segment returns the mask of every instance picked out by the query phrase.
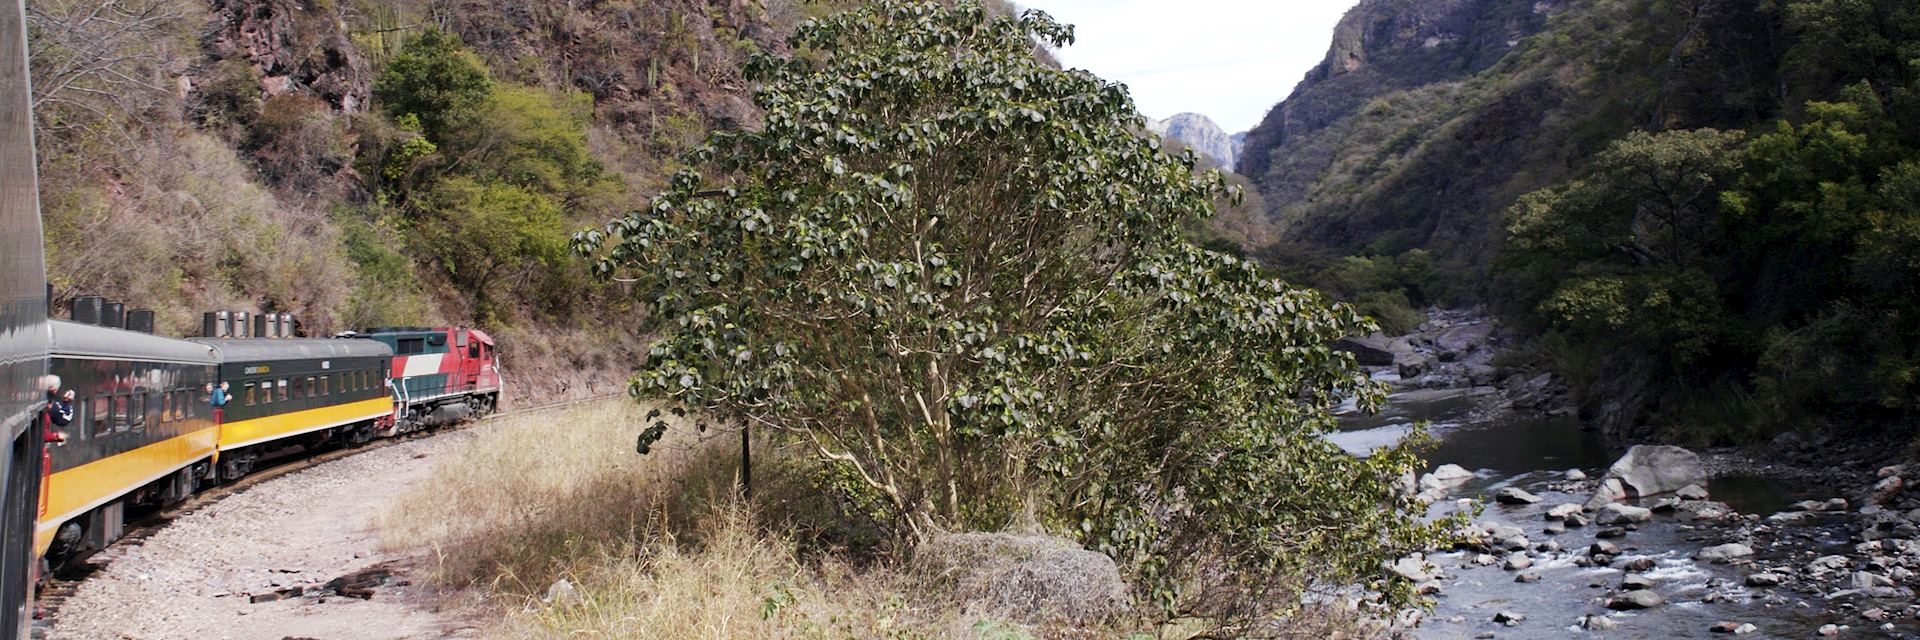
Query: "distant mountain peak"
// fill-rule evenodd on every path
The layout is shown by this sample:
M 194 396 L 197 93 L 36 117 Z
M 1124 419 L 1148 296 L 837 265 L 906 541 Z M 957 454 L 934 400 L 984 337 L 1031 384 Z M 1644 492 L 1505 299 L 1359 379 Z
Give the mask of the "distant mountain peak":
M 1236 167 L 1244 134 L 1230 136 L 1215 122 L 1203 114 L 1186 112 L 1164 119 L 1147 118 L 1148 129 L 1161 137 L 1179 140 L 1197 153 L 1207 156 L 1224 168 L 1232 170 Z

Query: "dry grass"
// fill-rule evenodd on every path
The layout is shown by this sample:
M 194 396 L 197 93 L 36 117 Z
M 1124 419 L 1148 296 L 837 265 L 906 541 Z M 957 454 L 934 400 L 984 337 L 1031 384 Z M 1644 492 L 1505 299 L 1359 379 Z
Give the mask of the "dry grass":
M 435 560 L 430 578 L 445 587 L 472 587 L 502 618 L 493 631 L 500 638 L 724 639 L 729 638 L 976 638 L 987 640 L 1046 638 L 1187 638 L 1207 628 L 1191 621 L 1160 626 L 1139 619 L 1049 620 L 1038 626 L 1015 623 L 1006 603 L 1021 599 L 978 585 L 959 584 L 941 563 L 905 563 L 858 540 L 861 527 L 831 512 L 833 502 L 806 482 L 806 464 L 756 444 L 755 503 L 743 503 L 733 490 L 738 464 L 737 437 L 701 438 L 680 423 L 645 457 L 633 452 L 634 437 L 644 428 L 646 408 L 623 401 L 609 401 L 568 410 L 516 416 L 478 428 L 470 444 L 441 458 L 431 480 L 395 501 L 378 522 L 389 546 L 402 551 L 425 549 Z M 1330 639 L 1377 637 L 1344 615 L 1309 614 L 1292 620 L 1280 637 Z M 546 602 L 550 585 L 563 578 L 577 586 L 575 595 Z
M 967 612 L 980 610 L 926 596 L 912 575 L 879 565 L 859 568 L 831 553 L 803 559 L 784 528 L 762 527 L 751 508 L 732 496 L 738 451 L 733 437 L 701 440 L 679 424 L 648 457 L 635 454 L 632 440 L 642 427 L 645 409 L 619 400 L 564 411 L 512 417 L 479 429 L 470 445 L 440 461 L 431 481 L 395 501 L 379 522 L 388 545 L 400 549 L 427 548 L 436 560 L 432 578 L 446 587 L 480 586 L 505 609 L 501 638 L 1029 638 L 1019 627 Z M 577 584 L 579 597 L 550 605 L 542 602 L 550 585 L 563 577 Z M 793 491 L 764 476 L 765 496 L 792 496 Z
M 701 441 L 687 430 L 675 429 L 646 457 L 635 453 L 632 440 L 643 427 L 644 409 L 623 401 L 607 401 L 564 410 L 518 415 L 478 428 L 471 444 L 438 463 L 432 481 L 395 501 L 379 521 L 385 538 L 393 547 L 429 547 L 439 560 L 435 578 L 446 585 L 463 586 L 479 583 L 510 593 L 541 593 L 556 578 L 588 568 L 601 557 L 627 555 L 651 532 L 675 525 L 663 519 L 691 512 L 688 507 L 713 495 L 725 495 L 736 468 L 737 449 L 729 438 Z

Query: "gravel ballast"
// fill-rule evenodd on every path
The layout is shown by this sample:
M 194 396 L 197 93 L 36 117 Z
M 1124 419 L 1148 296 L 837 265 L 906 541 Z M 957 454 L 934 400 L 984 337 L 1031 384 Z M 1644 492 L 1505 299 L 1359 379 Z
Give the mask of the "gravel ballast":
M 461 615 L 450 596 L 418 584 L 426 558 L 383 551 L 373 521 L 392 497 L 430 476 L 436 456 L 469 442 L 468 432 L 451 433 L 367 451 L 259 484 L 180 517 L 143 541 L 122 541 L 93 558 L 105 567 L 85 580 L 55 612 L 50 638 L 241 639 L 300 637 L 331 639 L 478 638 L 474 615 Z M 368 597 L 348 597 L 323 587 L 331 580 L 370 570 L 392 572 L 366 589 L 345 590 Z M 304 595 L 291 596 L 297 586 Z

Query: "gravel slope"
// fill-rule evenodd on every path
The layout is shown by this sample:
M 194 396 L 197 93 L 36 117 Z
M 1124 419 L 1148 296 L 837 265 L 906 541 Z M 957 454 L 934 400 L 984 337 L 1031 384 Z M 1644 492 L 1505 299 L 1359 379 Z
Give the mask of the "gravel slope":
M 395 494 L 428 476 L 437 455 L 468 443 L 471 434 L 454 432 L 354 455 L 263 483 L 178 519 L 143 542 L 119 544 L 94 558 L 107 566 L 85 581 L 59 609 L 49 637 L 81 639 L 343 639 L 478 638 L 477 616 L 450 605 L 458 599 L 414 584 L 425 557 L 396 555 L 382 550 L 372 520 Z M 310 592 L 334 578 L 380 566 L 392 567 L 394 576 L 375 588 L 370 600 Z M 308 596 L 252 603 L 250 597 L 296 586 L 307 587 Z

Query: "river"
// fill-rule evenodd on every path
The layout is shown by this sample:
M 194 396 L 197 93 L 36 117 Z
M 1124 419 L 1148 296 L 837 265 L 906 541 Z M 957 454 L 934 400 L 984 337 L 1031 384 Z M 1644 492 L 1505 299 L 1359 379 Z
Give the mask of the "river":
M 1820 555 L 1842 552 L 1853 545 L 1843 516 L 1824 516 L 1819 524 L 1794 528 L 1779 541 L 1744 538 L 1738 525 L 1694 523 L 1666 513 L 1611 542 L 1621 547 L 1620 557 L 1649 556 L 1657 566 L 1644 574 L 1667 604 L 1639 611 L 1613 612 L 1604 607 L 1628 573 L 1616 567 L 1578 567 L 1601 526 L 1589 525 L 1552 536 L 1544 532 L 1544 511 L 1556 505 L 1586 501 L 1579 485 L 1565 481 L 1567 470 L 1578 469 L 1598 478 L 1613 461 L 1614 453 L 1572 418 L 1525 417 L 1497 409 L 1498 395 L 1493 389 L 1416 390 L 1396 395 L 1380 415 L 1346 417 L 1342 431 L 1330 437 L 1356 455 L 1400 440 L 1417 421 L 1428 421 L 1438 444 L 1426 454 L 1432 467 L 1453 462 L 1476 474 L 1432 506 L 1435 518 L 1461 508 L 1456 498 L 1479 498 L 1487 503 L 1479 522 L 1520 527 L 1536 550 L 1531 553 L 1540 582 L 1516 583 L 1517 571 L 1476 564 L 1474 551 L 1449 551 L 1428 556 L 1441 574 L 1437 607 L 1412 634 L 1419 638 L 1564 638 L 1568 637 L 1687 638 L 1725 637 L 1709 628 L 1722 621 L 1755 625 L 1748 637 L 1811 638 L 1826 623 L 1853 624 L 1837 637 L 1908 638 L 1919 632 L 1907 600 L 1880 603 L 1866 600 L 1830 601 L 1822 594 L 1744 586 L 1746 575 L 1760 566 L 1797 565 Z M 1726 477 L 1710 482 L 1711 497 L 1742 513 L 1772 514 L 1796 499 L 1833 497 L 1824 489 L 1759 478 Z M 1757 550 L 1751 564 L 1717 565 L 1691 559 L 1701 548 L 1732 541 L 1746 541 Z M 1511 506 L 1494 504 L 1491 493 L 1511 485 L 1543 497 L 1538 504 Z M 1875 606 L 1890 611 L 1892 630 L 1864 622 L 1859 613 Z M 1606 631 L 1584 629 L 1580 622 L 1588 615 L 1605 615 L 1616 627 Z M 1501 610 L 1521 613 L 1526 619 L 1511 627 L 1492 621 Z M 1538 545 L 1551 542 L 1560 550 L 1538 551 Z

